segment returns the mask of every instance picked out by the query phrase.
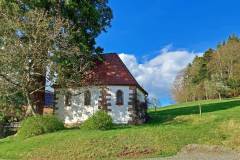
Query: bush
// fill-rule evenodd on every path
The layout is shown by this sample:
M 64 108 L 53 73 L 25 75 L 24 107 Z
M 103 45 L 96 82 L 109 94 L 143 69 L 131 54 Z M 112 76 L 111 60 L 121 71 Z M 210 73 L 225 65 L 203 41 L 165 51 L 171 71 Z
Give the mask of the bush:
M 3 123 L 5 120 L 5 116 L 3 112 L 0 112 L 0 123 Z
M 18 122 L 24 119 L 24 113 L 25 113 L 23 109 L 23 107 L 19 107 L 10 105 L 6 105 L 6 106 L 1 104 L 1 101 L 0 103 L 0 121 L 4 122 L 5 123 Z
M 81 126 L 81 128 L 85 129 L 94 130 L 107 130 L 112 128 L 113 126 L 112 119 L 110 115 L 109 115 L 104 111 L 99 111 L 97 112 L 92 116 L 87 119 Z
M 64 124 L 54 116 L 50 115 L 46 115 L 42 116 L 35 116 L 29 117 L 21 122 L 21 127 L 18 132 L 18 136 L 21 137 L 26 138 L 47 133 L 53 132 L 64 129 Z

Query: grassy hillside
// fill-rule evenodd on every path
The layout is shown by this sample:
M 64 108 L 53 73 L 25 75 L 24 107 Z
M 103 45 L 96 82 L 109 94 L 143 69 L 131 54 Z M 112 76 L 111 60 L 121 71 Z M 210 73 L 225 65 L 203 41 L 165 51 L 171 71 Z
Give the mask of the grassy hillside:
M 149 112 L 152 119 L 149 123 L 139 126 L 130 126 L 118 127 L 115 129 L 108 131 L 84 131 L 79 129 L 67 130 L 55 133 L 35 137 L 24 140 L 20 140 L 12 137 L 4 139 L 0 141 L 0 158 L 11 159 L 55 159 L 59 160 L 72 159 L 105 159 L 140 158 L 172 155 L 179 151 L 184 146 L 188 144 L 207 144 L 222 145 L 237 149 L 240 145 L 240 100 L 236 99 L 231 100 L 217 101 L 201 101 L 203 115 L 200 117 L 198 113 L 198 102 L 175 105 L 160 109 L 156 112 L 152 111 Z

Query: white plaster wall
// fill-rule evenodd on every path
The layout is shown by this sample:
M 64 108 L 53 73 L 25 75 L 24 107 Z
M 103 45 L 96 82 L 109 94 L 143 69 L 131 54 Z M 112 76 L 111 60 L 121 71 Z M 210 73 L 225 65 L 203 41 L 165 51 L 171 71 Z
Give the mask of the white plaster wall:
M 72 105 L 70 106 L 65 106 L 64 101 L 65 103 L 65 97 L 61 91 L 60 92 L 60 93 L 56 95 L 57 100 L 56 101 L 56 107 L 58 108 L 55 112 L 56 116 L 60 118 L 65 124 L 69 124 L 80 123 L 84 121 L 95 112 L 98 110 L 98 102 L 100 94 L 100 87 L 90 87 L 86 88 L 70 89 L 69 90 L 72 94 Z M 128 105 L 129 99 L 129 93 L 132 93 L 132 90 L 129 90 L 129 86 L 105 86 L 108 88 L 107 93 L 111 96 L 106 96 L 108 97 L 106 98 L 111 100 L 107 102 L 111 104 L 112 105 L 107 108 L 112 110 L 107 113 L 113 118 L 113 122 L 119 124 L 124 124 L 128 123 L 129 120 L 131 120 L 130 114 L 128 110 L 129 107 L 133 107 Z M 123 91 L 124 95 L 124 104 L 120 106 L 116 104 L 116 93 L 119 89 Z M 85 106 L 84 103 L 84 91 L 88 89 L 91 93 L 91 105 L 89 106 Z
M 95 112 L 98 110 L 98 102 L 100 93 L 98 87 L 91 87 L 87 88 L 82 88 L 74 89 L 70 89 L 68 90 L 72 93 L 72 97 L 71 99 L 72 101 L 71 106 L 65 106 L 64 101 L 65 103 L 65 97 L 61 91 L 60 90 L 60 94 L 57 94 L 57 100 L 56 107 L 58 108 L 55 112 L 56 116 L 60 118 L 65 124 L 69 124 L 80 123 L 87 119 L 90 116 Z M 91 93 L 91 105 L 87 106 L 84 105 L 84 92 L 85 90 L 89 90 Z
M 145 102 L 145 95 L 142 90 L 138 89 L 137 90 L 137 97 L 138 101 L 143 102 Z
M 131 117 L 128 115 L 130 114 L 128 110 L 129 106 L 128 104 L 129 100 L 129 93 L 133 93 L 131 92 L 133 91 L 129 90 L 129 86 L 107 86 L 108 90 L 108 94 L 112 95 L 111 96 L 106 98 L 110 98 L 111 100 L 107 102 L 111 104 L 112 105 L 107 107 L 112 110 L 111 111 L 110 113 L 109 111 L 109 115 L 111 115 L 113 119 L 113 122 L 117 124 L 127 124 L 130 119 L 131 121 Z M 124 104 L 119 106 L 120 105 L 116 105 L 116 94 L 117 90 L 122 90 L 122 91 L 124 94 Z

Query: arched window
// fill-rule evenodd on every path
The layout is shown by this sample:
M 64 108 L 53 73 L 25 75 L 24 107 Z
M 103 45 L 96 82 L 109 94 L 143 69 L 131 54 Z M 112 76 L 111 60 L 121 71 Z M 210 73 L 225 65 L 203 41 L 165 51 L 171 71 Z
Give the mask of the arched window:
M 91 105 L 91 94 L 89 90 L 88 90 L 84 92 L 84 105 Z
M 120 90 L 119 89 L 116 93 L 116 105 L 123 105 L 124 103 L 123 96 L 123 92 Z
M 65 106 L 71 106 L 72 102 L 72 96 L 71 92 L 67 92 L 65 95 Z

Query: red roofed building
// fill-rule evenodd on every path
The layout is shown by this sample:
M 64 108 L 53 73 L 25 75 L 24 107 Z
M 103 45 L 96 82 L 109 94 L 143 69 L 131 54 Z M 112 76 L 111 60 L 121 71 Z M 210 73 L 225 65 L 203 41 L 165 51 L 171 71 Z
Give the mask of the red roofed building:
M 117 54 L 103 54 L 102 57 L 102 61 L 97 61 L 95 67 L 93 68 L 85 82 L 86 86 L 78 88 L 69 88 L 67 94 L 61 94 L 61 89 L 56 89 L 58 94 L 56 96 L 55 114 L 67 124 L 81 123 L 98 110 L 102 109 L 108 112 L 108 114 L 112 116 L 114 123 L 128 123 L 135 124 L 144 123 L 147 118 L 147 105 L 146 98 L 148 94 L 138 83 L 122 61 Z

